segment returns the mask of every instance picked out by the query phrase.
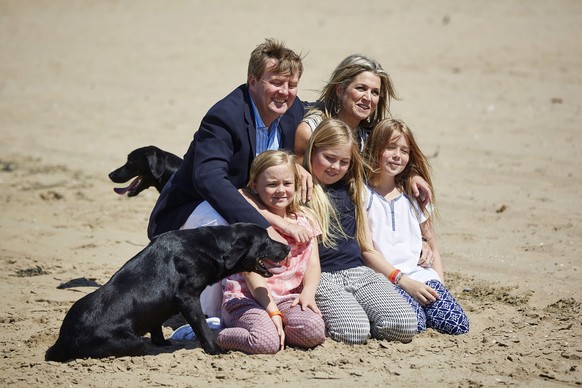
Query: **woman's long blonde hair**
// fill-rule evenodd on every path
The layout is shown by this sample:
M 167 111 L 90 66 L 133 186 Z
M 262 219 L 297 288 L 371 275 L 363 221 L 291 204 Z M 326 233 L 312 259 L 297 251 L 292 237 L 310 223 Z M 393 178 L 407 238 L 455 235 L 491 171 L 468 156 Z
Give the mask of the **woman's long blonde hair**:
M 365 192 L 363 184 L 364 164 L 358 150 L 357 143 L 351 130 L 343 121 L 329 118 L 323 120 L 315 130 L 309 141 L 304 160 L 304 166 L 308 172 L 312 174 L 314 184 L 312 198 L 308 204 L 317 216 L 322 230 L 321 240 L 325 247 L 336 247 L 335 239 L 344 235 L 337 211 L 324 190 L 323 186 L 313 174 L 311 159 L 314 151 L 351 145 L 351 158 L 349 167 L 345 175 L 340 182 L 346 185 L 351 199 L 355 206 L 356 226 L 356 238 L 362 250 L 366 251 L 372 249 L 366 241 L 363 197 Z
M 327 83 L 323 88 L 319 97 L 315 104 L 315 108 L 322 111 L 325 117 L 334 117 L 336 112 L 341 109 L 341 101 L 338 95 L 338 88 L 346 89 L 354 80 L 360 74 L 367 71 L 372 73 L 380 78 L 381 84 L 379 100 L 375 112 L 365 121 L 360 123 L 363 127 L 370 128 L 383 119 L 390 116 L 390 103 L 392 99 L 396 100 L 398 99 L 395 88 L 389 75 L 376 60 L 361 54 L 352 54 L 342 60 L 333 71 Z

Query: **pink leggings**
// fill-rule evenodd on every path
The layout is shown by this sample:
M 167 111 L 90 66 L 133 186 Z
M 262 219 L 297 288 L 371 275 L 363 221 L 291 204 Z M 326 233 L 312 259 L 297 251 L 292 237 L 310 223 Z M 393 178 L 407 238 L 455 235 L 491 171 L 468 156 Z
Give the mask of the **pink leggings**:
M 217 334 L 216 343 L 224 350 L 236 350 L 251 354 L 273 354 L 278 352 L 280 341 L 276 327 L 266 311 L 255 300 L 248 298 L 237 298 L 229 301 L 222 306 L 222 318 L 224 329 Z M 278 306 L 283 315 L 283 320 L 286 345 L 294 346 L 302 348 L 312 348 L 324 342 L 325 338 L 325 325 L 323 319 L 309 308 L 302 312 L 300 305 L 291 307 L 294 296 L 278 301 Z

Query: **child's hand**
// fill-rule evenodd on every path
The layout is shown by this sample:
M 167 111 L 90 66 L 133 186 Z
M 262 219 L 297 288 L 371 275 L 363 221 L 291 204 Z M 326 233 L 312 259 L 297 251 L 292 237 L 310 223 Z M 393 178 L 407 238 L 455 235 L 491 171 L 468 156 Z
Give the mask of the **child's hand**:
M 321 313 L 316 304 L 314 296 L 309 296 L 305 295 L 302 293 L 296 298 L 294 300 L 291 306 L 293 307 L 299 304 L 303 312 L 306 308 L 309 308 L 316 313 L 320 315 L 321 315 Z
M 280 350 L 284 349 L 285 339 L 285 334 L 283 326 L 283 322 L 282 317 L 278 315 L 275 315 L 271 318 L 277 329 L 278 334 L 280 338 Z
M 439 299 L 439 296 L 437 292 L 429 286 L 423 283 L 417 281 L 407 276 L 403 276 L 399 282 L 399 286 L 405 290 L 409 295 L 419 303 L 424 306 L 425 306 Z

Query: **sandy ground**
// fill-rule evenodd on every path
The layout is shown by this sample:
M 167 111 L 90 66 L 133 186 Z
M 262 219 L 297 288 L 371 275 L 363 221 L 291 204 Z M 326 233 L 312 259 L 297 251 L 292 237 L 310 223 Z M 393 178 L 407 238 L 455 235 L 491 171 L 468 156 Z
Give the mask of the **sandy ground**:
M 0 366 L 0 386 L 272 386 L 384 386 L 388 385 L 489 386 L 495 385 L 550 386 L 582 384 L 581 268 L 582 122 L 582 2 L 576 0 L 536 1 L 319 1 L 298 0 L 287 5 L 253 2 L 152 0 L 132 1 L 0 0 Z M 193 342 L 175 342 L 170 349 L 149 348 L 146 357 L 78 361 L 62 364 L 44 361 L 44 352 L 55 340 L 64 315 L 73 302 L 105 282 L 123 263 L 147 244 L 146 223 L 158 194 L 153 188 L 132 199 L 116 196 L 106 174 L 123 163 L 129 150 L 151 144 L 183 156 L 202 116 L 213 103 L 244 81 L 249 52 L 264 38 L 273 36 L 306 55 L 299 96 L 312 101 L 335 65 L 348 54 L 361 51 L 378 59 L 391 74 L 401 99 L 392 105 L 393 114 L 409 122 L 433 165 L 441 220 L 437 228 L 449 286 L 471 318 L 471 333 L 456 338 L 427 331 L 406 345 L 372 340 L 360 347 L 329 342 L 311 351 L 287 349 L 274 356 L 248 356 L 237 352 L 209 357 Z M 57 289 L 61 283 L 82 277 L 90 281 L 76 287 Z M 163 330 L 170 336 L 171 324 Z

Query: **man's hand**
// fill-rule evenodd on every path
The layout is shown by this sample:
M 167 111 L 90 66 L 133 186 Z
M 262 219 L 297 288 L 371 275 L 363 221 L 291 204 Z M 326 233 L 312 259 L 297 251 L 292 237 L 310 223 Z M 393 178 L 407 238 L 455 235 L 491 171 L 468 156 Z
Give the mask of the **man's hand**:
M 417 199 L 419 203 L 424 210 L 428 204 L 432 203 L 432 192 L 429 185 L 424 179 L 417 175 L 410 178 L 410 183 L 412 192 Z
M 290 222 L 288 222 L 284 230 L 282 230 L 283 234 L 291 236 L 298 245 L 304 245 L 309 243 L 313 237 L 310 233 L 307 228 L 301 225 Z
M 298 164 L 296 164 L 297 171 L 300 178 L 301 184 L 300 191 L 301 189 L 301 200 L 303 204 L 305 204 L 310 201 L 312 197 L 313 181 L 311 174 L 302 166 Z
M 431 267 L 434 260 L 434 254 L 431 248 L 429 243 L 423 240 L 422 245 L 421 255 L 418 262 L 418 265 L 424 268 L 427 268 Z

